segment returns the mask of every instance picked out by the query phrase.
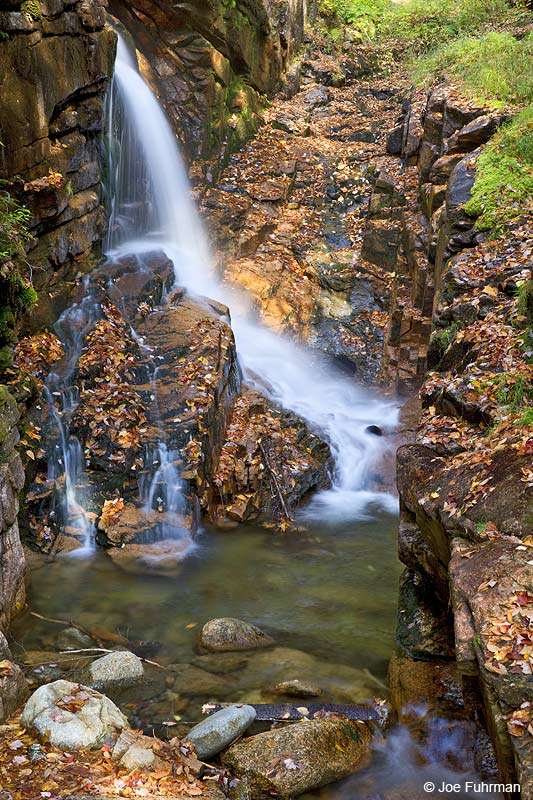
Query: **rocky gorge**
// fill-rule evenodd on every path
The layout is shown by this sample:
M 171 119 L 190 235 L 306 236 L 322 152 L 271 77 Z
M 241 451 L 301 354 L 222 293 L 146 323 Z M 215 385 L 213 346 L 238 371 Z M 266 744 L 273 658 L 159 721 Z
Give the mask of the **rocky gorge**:
M 451 79 L 415 91 L 404 67 L 387 63 L 380 46 L 316 25 L 316 7 L 302 2 L 123 3 L 71 2 L 24 4 L 0 1 L 1 171 L 6 194 L 28 210 L 23 252 L 10 248 L 0 265 L 2 373 L 0 439 L 0 627 L 10 640 L 0 644 L 1 787 L 13 797 L 294 797 L 348 777 L 333 796 L 396 797 L 402 790 L 378 779 L 375 764 L 406 729 L 414 752 L 407 792 L 444 769 L 503 785 L 502 794 L 532 793 L 531 718 L 532 489 L 531 452 L 531 225 L 526 202 L 496 237 L 480 228 L 471 207 L 479 161 L 518 111 L 511 105 L 473 98 Z M 195 282 L 154 231 L 138 251 L 106 244 L 109 174 L 109 110 L 117 33 L 135 46 L 142 76 L 159 98 L 189 163 L 194 192 L 215 255 L 209 292 Z M 346 532 L 380 536 L 389 558 L 393 546 L 383 535 L 395 453 L 399 501 L 400 590 L 395 643 L 361 645 L 369 627 L 386 629 L 395 614 L 367 594 L 368 622 L 355 624 L 350 570 L 358 559 L 354 545 L 345 575 Z M 226 548 L 232 568 L 211 588 L 183 565 Z M 259 561 L 252 578 L 276 613 L 261 615 L 231 584 L 245 581 L 246 559 Z M 317 634 L 302 614 L 284 626 L 274 596 L 289 606 L 292 581 L 305 587 L 293 603 L 316 609 Z M 283 359 L 305 397 L 323 379 L 326 410 L 288 394 Z M 341 524 L 330 519 L 331 504 L 347 507 L 362 493 L 366 505 Z M 92 591 L 77 556 L 97 546 Z M 148 174 L 139 172 L 136 181 L 153 193 L 146 205 L 158 206 Z M 50 592 L 59 580 L 66 581 L 65 608 Z M 272 335 L 289 337 L 299 348 L 273 346 Z M 336 438 L 332 431 L 349 406 L 353 414 Z M 185 587 L 177 613 L 169 585 Z M 354 450 L 365 463 L 361 475 L 346 455 Z M 161 613 L 164 626 L 153 631 L 142 624 Z M 336 633 L 325 641 L 328 603 Z M 376 566 L 395 582 L 396 563 Z M 249 355 L 254 336 L 263 360 Z M 110 596 L 119 584 L 127 602 Z M 265 353 L 278 361 L 267 371 Z M 377 402 L 372 386 L 388 396 Z

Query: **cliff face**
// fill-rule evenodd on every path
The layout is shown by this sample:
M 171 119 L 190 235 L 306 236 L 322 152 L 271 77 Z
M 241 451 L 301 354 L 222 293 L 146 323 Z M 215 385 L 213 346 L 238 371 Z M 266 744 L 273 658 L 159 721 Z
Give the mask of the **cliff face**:
M 261 103 L 260 94 L 270 94 L 279 84 L 291 59 L 303 40 L 308 0 L 217 0 L 171 3 L 166 0 L 136 0 L 126 3 L 121 0 L 110 0 L 110 11 L 130 32 L 139 51 L 142 71 L 160 96 L 187 153 L 190 157 L 209 156 L 222 150 L 233 150 L 253 132 L 257 124 Z
M 40 3 L 0 0 L 0 92 L 2 99 L 2 116 L 0 120 L 0 178 L 8 180 L 7 188 L 33 212 L 30 227 L 34 237 L 28 256 L 34 285 L 38 292 L 47 289 L 47 303 L 53 302 L 56 283 L 73 279 L 103 233 L 106 224 L 101 194 L 102 162 L 101 142 L 105 96 L 114 58 L 115 34 L 105 27 L 104 0 L 49 0 Z
M 16 449 L 19 439 L 16 426 L 19 416 L 15 400 L 4 388 L 0 386 L 0 632 L 5 631 L 11 620 L 22 608 L 25 598 L 25 562 L 23 550 L 20 541 L 17 517 L 19 506 L 18 494 L 24 483 L 24 473 L 20 457 Z
M 2 110 L 0 121 L 0 178 L 5 189 L 31 210 L 30 230 L 32 237 L 25 262 L 16 266 L 24 277 L 31 277 L 39 295 L 39 302 L 24 323 L 26 332 L 56 318 L 62 305 L 65 288 L 86 265 L 105 228 L 105 214 L 102 204 L 102 135 L 105 97 L 114 57 L 115 34 L 105 27 L 105 7 L 101 0 L 50 0 L 41 3 L 0 0 L 0 91 Z M 11 619 L 23 607 L 25 596 L 25 565 L 18 527 L 19 493 L 24 484 L 24 469 L 17 449 L 19 412 L 14 397 L 0 385 L 0 630 L 7 628 Z M 0 345 L 5 352 L 10 351 L 16 338 L 15 319 L 9 308 L 9 297 L 1 296 L 2 327 Z M 6 286 L 16 274 L 13 262 L 2 263 L 2 278 Z
M 399 652 L 392 667 L 393 692 L 405 703 L 412 702 L 411 685 L 421 663 L 433 664 L 434 672 L 462 689 L 462 704 L 484 719 L 496 747 L 499 773 L 506 782 L 520 780 L 523 796 L 531 796 L 533 777 L 531 750 L 520 737 L 531 720 L 532 685 L 527 633 L 532 605 L 531 523 L 533 518 L 532 427 L 528 412 L 532 386 L 529 342 L 533 317 L 518 289 L 531 281 L 531 221 L 528 211 L 499 238 L 481 233 L 463 208 L 471 196 L 478 156 L 504 119 L 498 110 L 476 108 L 443 84 L 426 97 L 415 98 L 403 123 L 389 136 L 389 149 L 404 157 L 406 207 L 400 222 L 402 251 L 395 288 L 385 356 L 385 374 L 405 393 L 421 386 L 422 411 L 414 441 L 398 449 L 398 485 L 401 505 L 399 555 L 406 568 L 400 590 Z

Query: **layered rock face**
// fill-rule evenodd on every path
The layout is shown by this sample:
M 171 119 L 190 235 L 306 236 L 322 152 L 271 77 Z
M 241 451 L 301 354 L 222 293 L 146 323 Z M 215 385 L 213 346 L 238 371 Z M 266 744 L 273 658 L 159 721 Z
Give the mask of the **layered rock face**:
M 37 292 L 47 288 L 47 299 L 41 298 L 42 315 L 53 302 L 57 283 L 74 278 L 105 231 L 105 216 L 102 204 L 101 182 L 103 157 L 101 136 L 103 125 L 105 96 L 114 60 L 115 34 L 105 27 L 105 3 L 101 0 L 51 0 L 39 3 L 3 0 L 0 4 L 0 83 L 2 99 L 0 177 L 9 181 L 6 187 L 32 211 L 30 226 L 33 237 L 28 258 L 32 266 L 32 279 Z M 42 318 L 39 309 L 33 319 Z
M 413 674 L 423 674 L 419 663 L 433 664 L 431 698 L 442 708 L 443 697 L 455 694 L 455 715 L 464 716 L 466 710 L 484 719 L 496 747 L 499 773 L 507 783 L 520 779 L 523 796 L 532 796 L 533 772 L 530 743 L 533 682 L 530 663 L 530 620 L 533 601 L 532 537 L 533 497 L 531 402 L 532 369 L 530 362 L 531 312 L 517 297 L 517 289 L 531 281 L 530 255 L 532 243 L 530 218 L 513 224 L 502 239 L 482 235 L 464 209 L 474 183 L 477 155 L 504 119 L 499 112 L 474 107 L 442 85 L 425 101 L 414 101 L 402 126 L 389 137 L 389 148 L 401 152 L 406 162 L 406 204 L 402 232 L 405 270 L 398 277 L 387 340 L 386 369 L 403 391 L 421 384 L 422 413 L 414 442 L 398 450 L 398 485 L 401 499 L 400 558 L 406 566 L 400 593 L 399 652 L 392 666 L 394 694 L 413 703 L 427 691 L 427 676 L 420 679 L 425 688 L 413 688 Z
M 262 94 L 269 94 L 277 88 L 291 58 L 302 42 L 307 10 L 307 0 L 284 0 L 274 3 L 269 0 L 239 0 L 229 3 L 218 0 L 170 3 L 165 0 L 136 0 L 132 3 L 112 0 L 109 10 L 126 28 L 132 36 L 141 56 L 141 70 L 159 95 L 186 152 L 192 157 L 205 156 L 219 153 L 222 162 L 226 151 L 235 150 L 257 127 Z
M 0 385 L 0 632 L 7 630 L 11 619 L 22 609 L 25 599 L 25 559 L 20 540 L 17 516 L 19 509 L 18 495 L 24 484 L 24 474 L 20 457 L 16 449 L 19 439 L 17 424 L 19 416 L 15 400 L 4 387 Z

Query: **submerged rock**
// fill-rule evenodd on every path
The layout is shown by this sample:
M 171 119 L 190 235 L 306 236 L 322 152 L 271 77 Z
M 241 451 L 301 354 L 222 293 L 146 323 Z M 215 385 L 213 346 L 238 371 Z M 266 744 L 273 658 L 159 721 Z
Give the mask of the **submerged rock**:
M 104 744 L 114 743 L 120 731 L 129 727 L 128 720 L 110 699 L 89 687 L 63 680 L 58 680 L 52 683 L 42 686 L 33 693 L 25 705 L 21 719 L 22 725 L 28 730 L 36 733 L 42 740 L 47 739 L 51 744 L 64 749 L 73 750 L 84 748 L 96 749 Z
M 289 680 L 283 681 L 275 685 L 274 689 L 274 693 L 282 695 L 287 695 L 295 697 L 316 697 L 321 695 L 322 689 L 317 685 L 298 679 Z
M 232 705 L 217 712 L 191 729 L 186 738 L 193 744 L 197 755 L 200 759 L 206 759 L 215 755 L 244 733 L 256 718 L 256 710 L 250 705 Z
M 344 719 L 315 719 L 297 723 L 248 738 L 230 747 L 222 756 L 222 763 L 238 776 L 247 776 L 253 798 L 263 797 L 267 792 L 287 797 L 293 797 L 341 779 L 366 766 L 370 752 L 371 736 L 370 729 L 365 723 L 355 722 Z
M 211 652 L 222 651 L 234 651 L 249 650 L 268 647 L 274 645 L 274 640 L 257 627 L 241 620 L 234 618 L 226 617 L 211 620 L 206 623 L 201 630 L 199 642 L 200 648 Z

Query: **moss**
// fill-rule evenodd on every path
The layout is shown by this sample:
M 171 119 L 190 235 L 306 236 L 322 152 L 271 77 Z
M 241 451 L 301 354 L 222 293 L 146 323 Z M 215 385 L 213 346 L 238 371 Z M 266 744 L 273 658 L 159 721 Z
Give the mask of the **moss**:
M 448 349 L 455 339 L 457 332 L 461 329 L 461 325 L 458 321 L 454 321 L 446 328 L 433 332 L 430 341 L 430 350 L 428 354 L 428 358 L 432 367 L 437 367 Z
M 477 160 L 476 174 L 471 199 L 463 206 L 466 213 L 477 218 L 476 227 L 481 230 L 490 230 L 497 234 L 502 233 L 510 221 L 521 216 L 533 203 L 533 107 L 529 107 L 510 124 L 501 129 L 494 137 Z
M 39 22 L 42 18 L 42 11 L 38 0 L 25 0 L 21 6 L 21 12 L 32 19 Z
M 531 325 L 533 325 L 533 280 L 526 281 L 519 286 L 517 294 L 518 304 L 518 312 L 526 318 L 527 322 Z

